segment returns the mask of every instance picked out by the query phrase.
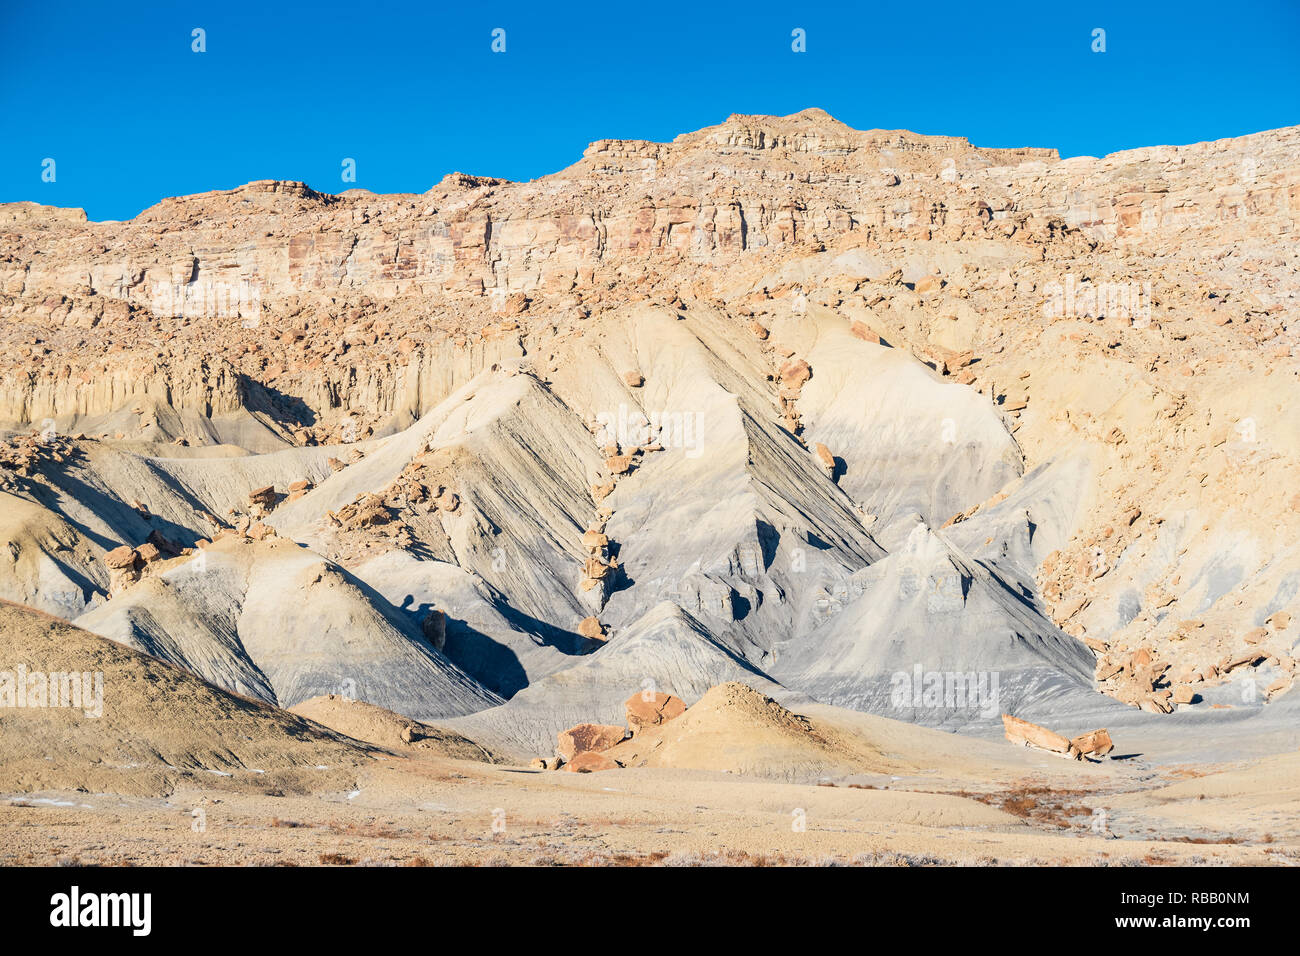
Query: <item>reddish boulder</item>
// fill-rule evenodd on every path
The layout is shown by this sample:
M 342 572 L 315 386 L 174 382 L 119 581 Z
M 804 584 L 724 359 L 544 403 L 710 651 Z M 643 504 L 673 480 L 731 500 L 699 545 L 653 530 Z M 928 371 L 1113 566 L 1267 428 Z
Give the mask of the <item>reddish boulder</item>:
M 621 766 L 606 754 L 593 751 L 585 751 L 577 754 L 574 758 L 563 765 L 564 770 L 577 773 L 586 773 L 617 769 Z
M 686 709 L 684 702 L 679 698 L 673 695 L 656 692 L 652 696 L 645 693 L 635 694 L 625 702 L 625 710 L 627 721 L 633 735 L 649 727 L 660 725 L 681 715 Z
M 1093 755 L 1099 757 L 1109 754 L 1115 747 L 1107 729 L 1099 729 L 1072 739 L 1071 743 L 1078 752 L 1085 755 Z
M 780 377 L 782 382 L 798 389 L 811 378 L 811 368 L 806 361 L 800 359 L 785 363 L 780 370 Z
M 576 755 L 587 752 L 598 752 L 606 750 L 619 744 L 627 735 L 626 729 L 620 726 L 583 723 L 557 734 L 557 752 L 567 763 L 572 761 Z
M 1031 746 L 1052 752 L 1064 754 L 1073 754 L 1077 753 L 1070 740 L 1045 728 L 1003 713 L 1002 718 L 1006 738 L 1012 742 L 1026 746 Z

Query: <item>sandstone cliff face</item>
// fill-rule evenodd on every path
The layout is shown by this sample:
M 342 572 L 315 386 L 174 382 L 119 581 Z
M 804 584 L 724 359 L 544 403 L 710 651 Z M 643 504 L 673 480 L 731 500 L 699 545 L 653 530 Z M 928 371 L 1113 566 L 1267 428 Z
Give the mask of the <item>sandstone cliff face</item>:
M 0 204 L 0 427 L 79 433 L 111 442 L 226 444 L 257 451 L 378 438 L 402 430 L 489 369 L 525 370 L 587 422 L 631 396 L 628 373 L 658 389 L 648 338 L 613 336 L 611 315 L 639 307 L 678 317 L 704 345 L 697 376 L 743 399 L 746 415 L 765 402 L 781 429 L 865 515 L 886 550 L 907 549 L 910 514 L 985 561 L 1030 568 L 1025 585 L 1066 633 L 1088 643 L 1105 690 L 1161 710 L 1179 686 L 1238 672 L 1244 647 L 1263 646 L 1263 665 L 1289 687 L 1295 634 L 1282 619 L 1300 586 L 1300 449 L 1297 326 L 1300 127 L 1213 142 L 1062 160 L 1051 149 L 981 149 L 960 138 L 850 129 L 817 109 L 785 117 L 740 116 L 665 143 L 599 140 L 570 168 L 527 184 L 455 174 L 421 195 L 322 194 L 301 183 L 268 182 L 163 201 L 126 223 L 89 223 L 78 210 Z M 657 393 L 665 407 L 691 393 L 692 408 L 712 407 L 713 397 L 682 390 Z M 1151 647 L 1172 666 L 1156 676 L 1133 653 Z M 950 388 L 918 402 L 913 373 Z M 715 581 L 695 581 L 690 600 L 707 603 Z M 864 343 L 906 359 L 881 365 Z M 737 424 L 737 442 L 768 448 Z M 773 654 L 757 630 L 742 640 Z
M 831 246 L 866 248 L 899 243 L 933 255 L 958 242 L 1007 242 L 1028 257 L 1070 258 L 1106 242 L 1122 257 L 1134 246 L 1193 241 L 1222 251 L 1240 236 L 1277 237 L 1291 224 L 1300 186 L 1295 129 L 1188 147 L 1153 147 L 1101 159 L 1058 160 L 1053 150 L 975 148 L 959 138 L 851 130 L 817 110 L 785 118 L 740 116 L 667 144 L 602 140 L 571 168 L 532 184 L 455 175 L 421 196 L 322 195 L 299 183 L 259 182 L 232 190 L 166 200 L 127 223 L 89 224 L 80 216 L 26 204 L 7 205 L 0 287 L 7 331 L 18 351 L 6 355 L 0 419 L 11 423 L 112 412 L 140 393 L 170 387 L 151 367 L 195 351 L 228 359 L 239 373 L 300 397 L 315 413 L 354 406 L 385 413 L 426 410 L 447 393 L 420 361 L 445 366 L 451 357 L 432 348 L 449 340 L 464 348 L 492 334 L 489 325 L 529 309 L 531 321 L 500 332 L 507 339 L 573 329 L 583 315 L 616 295 L 674 295 L 701 282 L 706 295 L 737 268 L 757 277 L 775 261 Z M 88 398 L 74 382 L 102 375 L 104 354 L 134 368 L 115 384 L 99 383 Z M 499 350 L 462 360 L 472 372 L 501 357 Z M 384 380 L 405 379 L 396 390 L 376 386 L 368 365 Z M 1038 304 L 1010 284 L 1019 308 Z M 1275 282 L 1265 269 L 1253 285 Z

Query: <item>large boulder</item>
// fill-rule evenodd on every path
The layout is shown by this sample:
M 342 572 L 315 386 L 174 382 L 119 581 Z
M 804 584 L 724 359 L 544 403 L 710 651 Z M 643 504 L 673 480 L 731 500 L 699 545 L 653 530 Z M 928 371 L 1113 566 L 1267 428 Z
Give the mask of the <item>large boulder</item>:
M 1026 746 L 1030 746 L 1056 753 L 1072 755 L 1077 754 L 1070 740 L 1045 728 L 1004 713 L 1002 718 L 1006 738 L 1014 743 Z
M 577 754 L 575 758 L 564 765 L 563 769 L 570 772 L 581 773 L 595 772 L 607 770 L 618 769 L 620 765 L 606 754 L 593 751 L 587 751 Z
M 1071 743 L 1080 754 L 1101 757 L 1110 753 L 1115 748 L 1107 729 L 1098 729 L 1072 739 Z
M 625 702 L 625 710 L 628 724 L 634 736 L 648 727 L 658 726 L 681 715 L 686 709 L 684 702 L 674 695 L 656 692 L 635 694 Z
M 626 729 L 620 726 L 583 723 L 561 732 L 557 736 L 557 753 L 567 763 L 571 763 L 578 754 L 608 750 L 621 742 L 627 735 Z

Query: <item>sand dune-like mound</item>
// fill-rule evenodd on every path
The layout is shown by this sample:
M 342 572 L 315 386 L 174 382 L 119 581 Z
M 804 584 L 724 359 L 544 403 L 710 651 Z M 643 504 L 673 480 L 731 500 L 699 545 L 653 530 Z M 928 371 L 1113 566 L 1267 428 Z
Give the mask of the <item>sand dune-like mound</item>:
M 581 722 L 623 723 L 625 699 L 650 687 L 676 696 L 690 704 L 700 699 L 711 687 L 729 681 L 743 681 L 792 703 L 808 700 L 802 694 L 781 687 L 751 665 L 733 648 L 713 637 L 700 622 L 670 602 L 665 600 L 595 653 L 524 688 L 503 705 L 444 722 L 484 744 L 522 758 L 551 751 L 558 732 Z
M 399 751 L 417 751 L 450 758 L 496 762 L 494 755 L 467 738 L 450 730 L 411 720 L 393 712 L 362 701 L 337 695 L 325 695 L 306 700 L 290 708 L 292 712 L 354 739 Z
M 825 774 L 884 772 L 895 763 L 861 739 L 795 713 L 743 683 L 731 682 L 712 688 L 680 717 L 648 730 L 606 752 L 611 757 L 627 767 L 660 767 L 707 770 L 791 779 L 809 779 Z
M 368 748 L 297 716 L 221 690 L 185 671 L 28 608 L 0 603 L 0 764 L 5 770 L 0 789 L 21 793 L 60 789 L 147 795 L 167 794 L 185 781 L 213 788 L 229 787 L 267 792 L 305 793 L 346 788 L 369 759 Z

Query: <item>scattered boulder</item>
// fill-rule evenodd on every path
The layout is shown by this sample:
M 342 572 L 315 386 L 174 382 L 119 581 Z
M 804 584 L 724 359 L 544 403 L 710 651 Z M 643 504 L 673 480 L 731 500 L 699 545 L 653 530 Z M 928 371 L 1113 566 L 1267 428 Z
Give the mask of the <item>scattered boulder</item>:
M 1007 714 L 1003 714 L 1002 718 L 1006 738 L 1012 742 L 1024 746 L 1030 746 L 1051 752 L 1073 757 L 1078 756 L 1078 751 L 1070 740 L 1047 729 Z
M 435 608 L 429 610 L 421 620 L 421 632 L 430 645 L 440 652 L 444 650 L 446 642 L 446 615 L 444 611 Z
M 836 467 L 835 458 L 825 444 L 819 442 L 814 445 L 815 451 L 822 467 L 828 474 L 833 475 Z
M 644 376 L 640 373 L 636 371 L 627 371 L 623 373 L 622 378 L 626 385 L 632 388 L 639 388 L 643 386 L 645 381 Z
M 634 695 L 625 701 L 625 711 L 628 724 L 633 736 L 649 727 L 658 726 L 681 715 L 686 709 L 684 702 L 676 696 L 659 692 L 648 694 L 643 692 Z
M 108 552 L 104 557 L 105 564 L 109 571 L 109 594 L 114 595 L 123 588 L 139 580 L 146 563 L 137 550 L 127 545 L 123 545 Z
M 1070 742 L 1075 749 L 1082 755 L 1100 757 L 1106 756 L 1113 751 L 1114 745 L 1107 729 L 1099 729 L 1073 738 Z
M 785 363 L 780 370 L 780 379 L 784 384 L 794 388 L 800 388 L 811 378 L 812 372 L 811 368 L 805 360 L 801 359 Z
M 563 769 L 569 772 L 586 773 L 618 769 L 620 765 L 615 760 L 603 753 L 591 751 L 585 751 L 578 754 L 571 760 L 564 764 Z
M 108 552 L 104 558 L 105 566 L 111 570 L 119 570 L 137 567 L 140 557 L 137 551 L 128 545 L 122 545 Z
M 619 475 L 625 474 L 630 471 L 634 463 L 634 459 L 632 455 L 618 455 L 607 458 L 605 462 L 606 466 L 612 474 Z
M 277 496 L 273 486 L 266 486 L 251 491 L 248 496 L 248 500 L 250 507 L 259 505 L 268 508 L 274 506 Z
M 622 741 L 627 735 L 626 729 L 620 726 L 583 723 L 561 732 L 557 736 L 557 753 L 566 763 L 572 763 L 575 756 L 582 753 L 608 750 Z

